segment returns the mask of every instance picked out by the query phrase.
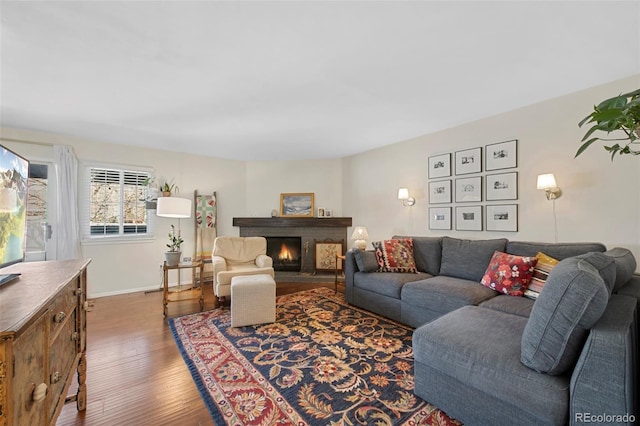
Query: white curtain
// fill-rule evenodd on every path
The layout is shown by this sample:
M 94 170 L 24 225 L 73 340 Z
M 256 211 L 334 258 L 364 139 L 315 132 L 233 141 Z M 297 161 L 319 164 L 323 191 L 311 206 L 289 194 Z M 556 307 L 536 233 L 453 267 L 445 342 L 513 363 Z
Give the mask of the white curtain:
M 78 162 L 73 152 L 72 147 L 64 145 L 54 145 L 54 156 L 56 164 L 57 174 L 58 195 L 59 199 L 58 207 L 57 246 L 57 259 L 71 259 L 80 257 L 80 234 L 78 204 Z

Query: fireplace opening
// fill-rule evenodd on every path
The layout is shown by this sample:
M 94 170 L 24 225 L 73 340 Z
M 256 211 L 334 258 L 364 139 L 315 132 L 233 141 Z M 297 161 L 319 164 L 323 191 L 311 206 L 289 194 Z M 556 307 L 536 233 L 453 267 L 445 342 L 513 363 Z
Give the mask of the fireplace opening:
M 283 271 L 300 272 L 301 268 L 301 237 L 265 237 L 267 240 L 267 255 L 271 257 L 273 261 L 273 267 L 275 271 Z

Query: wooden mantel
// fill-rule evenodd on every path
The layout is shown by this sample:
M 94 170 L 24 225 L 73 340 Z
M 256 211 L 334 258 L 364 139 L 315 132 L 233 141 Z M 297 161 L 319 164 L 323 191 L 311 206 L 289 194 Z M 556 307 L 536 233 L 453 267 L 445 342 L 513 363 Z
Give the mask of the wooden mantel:
M 352 226 L 352 218 L 350 217 L 313 218 L 295 217 L 271 217 L 267 218 L 251 217 L 247 217 L 243 218 L 233 218 L 233 226 L 246 227 L 332 227 L 348 227 Z

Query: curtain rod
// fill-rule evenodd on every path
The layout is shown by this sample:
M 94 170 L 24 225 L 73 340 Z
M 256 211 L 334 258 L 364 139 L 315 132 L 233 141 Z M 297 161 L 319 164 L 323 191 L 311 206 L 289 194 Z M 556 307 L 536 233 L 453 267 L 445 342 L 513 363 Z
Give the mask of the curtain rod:
M 27 140 L 17 139 L 10 138 L 0 137 L 0 140 L 11 142 L 23 143 L 28 144 L 43 146 L 52 147 L 55 145 L 51 143 L 41 142 L 31 141 Z

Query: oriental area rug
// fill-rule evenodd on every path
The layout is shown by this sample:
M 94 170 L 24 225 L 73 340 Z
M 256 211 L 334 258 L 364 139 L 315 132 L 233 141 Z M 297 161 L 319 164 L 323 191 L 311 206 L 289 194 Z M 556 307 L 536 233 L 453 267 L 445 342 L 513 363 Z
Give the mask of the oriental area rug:
M 326 288 L 319 288 L 278 297 L 276 323 L 232 328 L 229 309 L 218 309 L 170 319 L 169 323 L 177 344 L 204 401 L 216 424 L 243 425 L 459 425 L 441 411 L 414 395 L 412 336 L 413 329 L 347 304 L 343 295 Z

